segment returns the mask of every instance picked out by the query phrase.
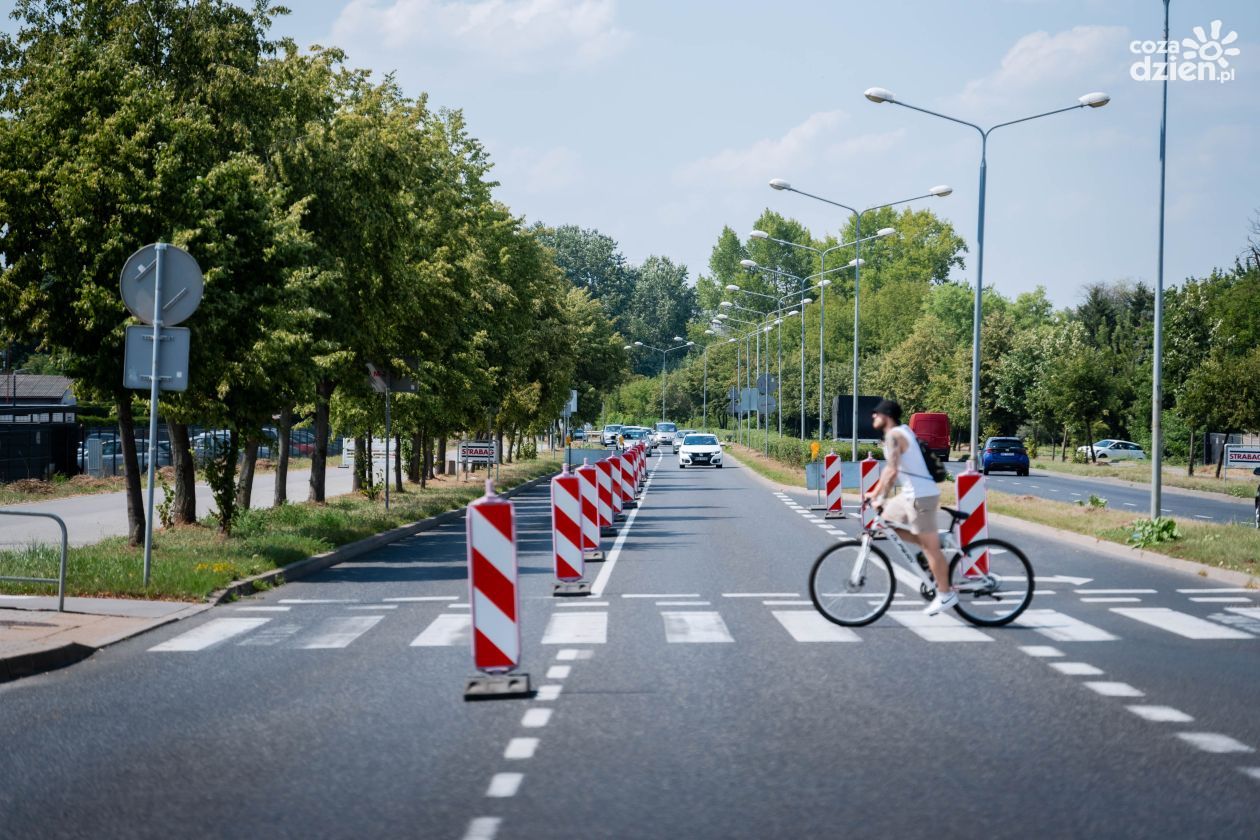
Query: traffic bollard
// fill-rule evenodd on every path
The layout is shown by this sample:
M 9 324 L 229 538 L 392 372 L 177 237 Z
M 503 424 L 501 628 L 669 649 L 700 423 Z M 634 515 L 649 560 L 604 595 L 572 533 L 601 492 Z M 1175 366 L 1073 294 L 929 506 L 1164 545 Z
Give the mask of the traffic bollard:
M 559 475 L 551 483 L 553 559 L 554 573 L 559 582 L 552 591 L 555 596 L 581 596 L 590 594 L 590 583 L 582 582 L 585 570 L 582 546 L 582 513 L 581 482 L 578 476 L 570 471 L 566 463 Z
M 985 477 L 974 469 L 973 465 L 969 462 L 968 469 L 957 476 L 958 510 L 969 515 L 959 525 L 960 545 L 964 547 L 976 540 L 987 538 L 987 491 Z M 974 570 L 968 570 L 968 574 L 980 573 L 988 574 L 988 552 L 984 551 L 975 561 Z
M 624 510 L 637 507 L 637 503 L 634 486 L 633 462 L 630 454 L 626 453 L 619 456 L 621 468 L 620 476 L 622 485 L 622 502 Z
M 878 480 L 880 471 L 879 462 L 868 453 L 867 457 L 859 463 L 860 471 L 860 493 L 863 498 L 874 488 Z M 862 507 L 862 530 L 870 530 L 874 521 L 874 512 L 868 507 Z
M 609 456 L 611 479 L 613 518 L 614 522 L 619 522 L 625 520 L 624 505 L 624 489 L 621 476 L 622 466 L 622 459 L 616 454 Z
M 598 511 L 598 469 L 589 463 L 589 458 L 584 458 L 582 466 L 576 470 L 580 482 L 582 517 L 581 521 L 583 557 L 585 561 L 600 561 L 605 558 L 600 545 L 600 533 Z
M 824 457 L 824 485 L 826 489 L 826 508 L 825 519 L 845 518 L 842 509 L 841 484 L 841 458 L 833 451 Z
M 598 471 L 597 480 L 597 502 L 598 522 L 602 537 L 617 536 L 617 530 L 613 523 L 612 482 L 612 462 L 607 458 L 598 460 L 595 465 Z

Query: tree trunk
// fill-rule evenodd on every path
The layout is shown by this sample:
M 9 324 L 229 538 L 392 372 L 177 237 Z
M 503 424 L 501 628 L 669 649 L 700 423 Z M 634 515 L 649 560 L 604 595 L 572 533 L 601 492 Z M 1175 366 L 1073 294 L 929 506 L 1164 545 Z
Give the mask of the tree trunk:
M 411 437 L 411 455 L 408 462 L 408 480 L 414 484 L 419 484 L 421 480 L 421 467 L 422 455 L 421 451 L 422 441 L 422 436 L 418 433 L 413 433 Z
M 497 445 L 497 451 L 501 462 L 503 458 L 504 446 L 504 432 L 501 427 L 493 431 Z
M 116 406 L 118 411 L 120 439 L 124 460 L 128 523 L 128 538 L 130 545 L 134 547 L 143 544 L 145 531 L 145 512 L 143 503 L 137 452 L 135 442 L 135 426 L 131 406 L 131 392 L 124 392 L 116 396 Z
M 1194 476 L 1195 456 L 1195 431 L 1192 427 L 1189 431 L 1189 448 L 1188 469 L 1187 476 Z
M 231 489 L 235 483 L 235 472 L 237 463 L 239 459 L 239 431 L 234 427 L 229 430 L 228 451 L 224 460 L 225 476 L 224 480 L 227 490 L 221 498 L 215 498 L 219 508 L 219 533 L 225 537 L 229 535 L 237 512 L 236 507 L 236 496 Z
M 366 455 L 366 451 L 363 436 L 355 436 L 354 443 L 354 453 L 351 492 L 357 492 L 365 486 L 364 478 Z
M 400 493 L 404 491 L 402 473 L 402 460 L 401 443 L 402 439 L 400 435 L 394 435 L 394 461 L 395 487 L 396 491 Z
M 287 503 L 287 476 L 289 465 L 293 414 L 291 408 L 287 407 L 281 410 L 278 421 L 278 439 L 279 455 L 276 466 L 273 502 L 275 507 L 279 507 Z
M 420 483 L 421 489 L 427 488 L 428 470 L 427 456 L 429 445 L 429 437 L 427 429 L 422 429 L 419 438 L 419 463 Z
M 168 431 L 171 441 L 173 462 L 175 471 L 172 506 L 171 510 L 172 520 L 175 524 L 194 524 L 196 520 L 196 484 L 195 463 L 190 444 L 188 425 L 181 423 L 168 423 Z
M 435 479 L 434 464 L 435 459 L 434 450 L 434 439 L 427 435 L 424 450 L 424 459 L 423 470 L 427 479 Z
M 325 503 L 326 481 L 325 482 L 329 443 L 329 405 L 335 386 L 331 379 L 320 379 L 316 386 L 315 423 L 315 447 L 312 455 L 309 500 L 318 503 Z
M 1066 423 L 1063 428 L 1063 436 L 1060 448 L 1060 457 L 1062 462 L 1066 462 L 1067 458 L 1066 454 L 1069 437 L 1069 428 Z
M 1215 478 L 1219 479 L 1221 476 L 1225 454 L 1225 447 L 1228 441 L 1229 432 L 1226 432 L 1222 440 L 1222 444 L 1217 449 L 1217 458 L 1215 466 Z
M 438 461 L 436 469 L 437 474 L 446 476 L 447 455 L 448 441 L 446 436 L 443 435 L 438 438 L 437 447 L 437 455 Z
M 248 510 L 251 504 L 252 496 L 252 486 L 255 474 L 259 445 L 258 439 L 252 436 L 246 441 L 240 474 L 238 479 L 236 495 L 236 504 L 237 510 Z

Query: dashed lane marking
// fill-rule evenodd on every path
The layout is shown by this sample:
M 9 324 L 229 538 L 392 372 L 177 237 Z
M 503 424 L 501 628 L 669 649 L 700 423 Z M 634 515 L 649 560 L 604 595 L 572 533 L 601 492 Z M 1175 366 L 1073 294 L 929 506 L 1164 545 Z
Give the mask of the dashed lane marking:
M 1019 649 L 1026 654 L 1035 657 L 1058 657 L 1065 656 L 1063 652 L 1056 648 L 1051 646 L 1042 646 L 1034 645 L 1032 646 L 1021 646 Z
M 1197 732 L 1178 732 L 1177 737 L 1203 751 L 1216 754 L 1237 753 L 1251 753 L 1256 752 L 1253 748 L 1231 737 L 1219 733 Z
M 496 773 L 492 778 L 485 795 L 492 798 L 509 798 L 515 796 L 523 779 L 524 774 L 513 772 Z
M 1087 663 L 1077 662 L 1054 662 L 1049 665 L 1060 673 L 1071 676 L 1101 676 L 1104 672 L 1100 669 Z
M 1144 692 L 1126 683 L 1109 681 L 1087 681 L 1082 683 L 1091 690 L 1103 696 L 1114 697 L 1145 697 Z
M 548 708 L 533 708 L 526 711 L 523 716 L 521 722 L 521 726 L 525 728 L 541 728 L 547 725 L 552 715 L 552 709 Z
M 539 743 L 539 739 L 530 737 L 517 737 L 511 739 L 504 752 L 504 758 L 508 760 L 521 760 L 533 758 Z
M 1173 707 L 1157 705 L 1128 705 L 1126 709 L 1148 721 L 1155 722 L 1188 723 L 1194 721 L 1193 717 Z
M 471 820 L 462 840 L 495 840 L 499 828 L 502 822 L 502 818 L 496 817 L 479 817 Z

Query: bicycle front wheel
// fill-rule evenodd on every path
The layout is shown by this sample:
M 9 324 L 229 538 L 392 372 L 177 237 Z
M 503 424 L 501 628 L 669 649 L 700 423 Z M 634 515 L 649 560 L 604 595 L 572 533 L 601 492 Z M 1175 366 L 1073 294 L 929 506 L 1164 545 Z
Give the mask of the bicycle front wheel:
M 874 621 L 887 610 L 894 596 L 896 581 L 889 559 L 875 546 L 856 540 L 844 540 L 825 550 L 814 563 L 809 579 L 810 596 L 815 606 L 824 617 L 837 624 L 847 626 L 863 626 Z
M 1034 573 L 1030 563 L 1022 551 L 1009 543 L 995 539 L 982 539 L 970 543 L 950 562 L 950 580 L 959 597 L 955 611 L 972 624 L 984 626 L 999 626 L 1009 623 L 1019 616 L 1031 602 L 1034 592 Z

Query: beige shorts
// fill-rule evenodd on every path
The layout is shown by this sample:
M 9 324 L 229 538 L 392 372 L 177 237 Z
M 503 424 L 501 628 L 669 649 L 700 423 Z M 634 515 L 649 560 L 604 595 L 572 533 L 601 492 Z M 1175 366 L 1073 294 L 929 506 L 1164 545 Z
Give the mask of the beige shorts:
M 911 500 L 901 494 L 885 502 L 881 515 L 888 524 L 900 530 L 904 530 L 916 535 L 935 532 L 937 528 L 937 513 L 939 509 L 940 497 L 935 495 Z

